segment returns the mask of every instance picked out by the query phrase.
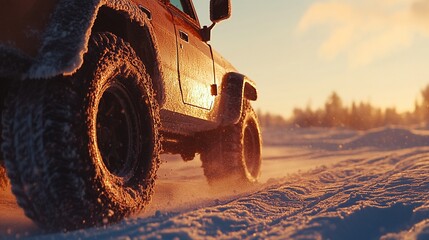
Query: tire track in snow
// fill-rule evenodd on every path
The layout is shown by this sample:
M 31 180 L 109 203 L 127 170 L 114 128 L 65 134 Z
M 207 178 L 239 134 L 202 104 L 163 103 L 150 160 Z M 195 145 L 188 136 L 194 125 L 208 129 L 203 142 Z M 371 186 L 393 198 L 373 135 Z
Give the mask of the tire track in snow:
M 129 219 L 119 224 L 99 229 L 82 230 L 77 232 L 47 236 L 47 238 L 85 238 L 92 239 L 105 237 L 112 238 L 135 238 L 162 239 L 176 237 L 181 239 L 256 238 L 272 238 L 285 239 L 289 238 L 332 239 L 372 239 L 398 234 L 429 218 L 428 201 L 429 180 L 426 176 L 429 172 L 429 148 L 416 148 L 395 151 L 388 154 L 382 153 L 378 157 L 358 158 L 343 161 L 331 167 L 320 167 L 305 173 L 293 174 L 282 179 L 272 180 L 261 186 L 255 192 L 246 194 L 227 202 L 220 202 L 214 205 L 184 212 L 172 213 L 159 213 L 153 217 Z
M 402 239 L 406 237 L 427 237 L 429 233 L 429 203 L 427 193 L 429 189 L 429 147 L 416 147 L 391 149 L 359 147 L 355 149 L 325 148 L 326 144 L 316 144 L 327 137 L 329 142 L 337 145 L 343 142 L 352 142 L 366 137 L 362 134 L 358 136 L 351 132 L 330 132 L 328 135 L 325 131 L 305 130 L 305 137 L 300 142 L 304 145 L 300 149 L 295 146 L 295 140 L 299 139 L 299 133 L 295 133 L 290 145 L 286 142 L 275 151 L 288 157 L 288 161 L 301 162 L 301 168 L 285 169 L 294 165 L 274 158 L 265 162 L 264 183 L 246 192 L 223 195 L 210 194 L 199 173 L 195 173 L 195 168 L 180 171 L 187 177 L 175 176 L 175 170 L 165 174 L 172 177 L 166 184 L 177 183 L 173 186 L 168 186 L 166 194 L 173 198 L 178 196 L 174 191 L 181 192 L 181 202 L 176 201 L 161 203 L 154 209 L 153 214 L 127 219 L 117 224 L 98 228 L 86 229 L 73 232 L 48 234 L 37 232 L 29 233 L 36 239 L 97 239 L 101 238 L 114 239 L 157 239 L 161 238 L 200 239 L 235 239 L 240 238 L 259 239 L 263 238 L 282 239 L 294 238 L 315 239 Z M 374 131 L 373 138 L 395 132 L 388 129 Z M 197 184 L 179 186 L 177 181 L 186 179 Z M 313 170 L 297 171 L 297 169 L 309 169 L 308 163 L 320 165 Z M 189 202 L 185 199 L 190 195 L 202 198 Z M 171 204 L 172 208 L 160 211 L 155 210 Z M 185 189 L 193 186 L 192 192 Z M 406 134 L 409 139 L 414 135 Z M 413 141 L 419 146 L 423 144 Z

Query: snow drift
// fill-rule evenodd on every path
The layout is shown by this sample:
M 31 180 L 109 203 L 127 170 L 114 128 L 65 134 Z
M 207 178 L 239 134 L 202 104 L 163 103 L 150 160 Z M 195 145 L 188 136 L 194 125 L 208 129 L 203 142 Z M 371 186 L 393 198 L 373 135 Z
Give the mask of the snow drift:
M 424 146 L 429 136 L 426 131 L 392 127 L 365 132 L 359 132 L 337 129 L 333 130 L 321 129 L 267 129 L 264 133 L 265 143 L 263 183 L 243 193 L 234 193 L 205 195 L 209 187 L 203 184 L 203 177 L 198 162 L 190 166 L 172 167 L 177 161 L 171 160 L 160 168 L 169 168 L 168 172 L 175 175 L 168 183 L 180 188 L 181 181 L 187 184 L 199 182 L 188 193 L 199 192 L 207 197 L 204 201 L 194 202 L 186 207 L 178 206 L 168 209 L 161 207 L 148 215 L 140 215 L 123 221 L 115 225 L 66 233 L 45 233 L 35 230 L 17 231 L 10 227 L 7 231 L 0 231 L 4 237 L 13 237 L 17 234 L 47 239 L 96 239 L 100 238 L 121 239 L 139 238 L 146 239 L 176 238 L 185 239 L 235 239 L 240 238 L 267 239 L 429 239 L 429 229 L 429 147 Z M 295 164 L 300 164 L 300 170 L 288 171 Z M 161 185 L 166 182 L 162 173 L 159 180 Z M 271 171 L 273 165 L 279 171 Z

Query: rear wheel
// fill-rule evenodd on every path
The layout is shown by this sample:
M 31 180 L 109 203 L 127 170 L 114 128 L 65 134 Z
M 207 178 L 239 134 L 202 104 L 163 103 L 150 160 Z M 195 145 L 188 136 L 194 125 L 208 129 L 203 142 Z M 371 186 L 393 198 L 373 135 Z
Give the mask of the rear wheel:
M 110 33 L 98 33 L 91 37 L 89 50 L 84 59 L 84 65 L 77 73 L 70 77 L 60 77 L 53 79 L 16 82 L 6 102 L 6 108 L 3 124 L 4 141 L 2 148 L 5 154 L 5 163 L 14 193 L 20 206 L 24 209 L 26 214 L 43 228 L 54 229 L 72 229 L 117 221 L 134 212 L 142 210 L 151 199 L 155 176 L 159 163 L 159 110 L 155 101 L 150 78 L 145 72 L 145 68 L 130 46 Z
M 213 185 L 226 184 L 249 184 L 257 182 L 261 168 L 261 140 L 259 124 L 255 113 L 247 101 L 243 105 L 243 113 L 241 119 L 237 124 L 219 129 L 209 135 L 207 139 L 207 149 L 201 152 L 201 159 L 203 163 L 204 173 L 209 183 Z

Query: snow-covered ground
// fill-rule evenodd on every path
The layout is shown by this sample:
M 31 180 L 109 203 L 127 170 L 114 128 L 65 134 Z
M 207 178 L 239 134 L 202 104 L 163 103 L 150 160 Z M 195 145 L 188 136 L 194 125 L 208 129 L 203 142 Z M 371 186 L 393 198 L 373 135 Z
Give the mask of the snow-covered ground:
M 411 129 L 390 127 L 364 132 L 336 129 L 264 129 L 263 170 L 260 183 L 251 189 L 241 191 L 223 190 L 213 191 L 205 181 L 199 160 L 185 163 L 174 156 L 163 156 L 165 162 L 160 168 L 154 200 L 145 212 L 113 225 L 64 233 L 46 233 L 39 229 L 22 214 L 9 190 L 0 191 L 0 239 L 23 237 L 46 239 L 159 239 L 226 239 L 230 238 L 271 239 L 429 239 L 429 131 L 417 128 Z

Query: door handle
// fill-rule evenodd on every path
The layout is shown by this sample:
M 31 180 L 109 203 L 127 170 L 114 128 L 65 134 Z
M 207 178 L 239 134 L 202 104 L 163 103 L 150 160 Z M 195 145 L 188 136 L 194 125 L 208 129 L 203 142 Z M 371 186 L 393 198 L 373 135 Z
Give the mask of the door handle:
M 188 34 L 180 30 L 179 29 L 179 34 L 181 39 L 186 42 L 189 42 L 189 38 Z
M 149 20 L 152 20 L 152 15 L 150 11 L 150 10 L 145 7 L 141 5 L 139 5 L 139 9 L 146 15 Z

